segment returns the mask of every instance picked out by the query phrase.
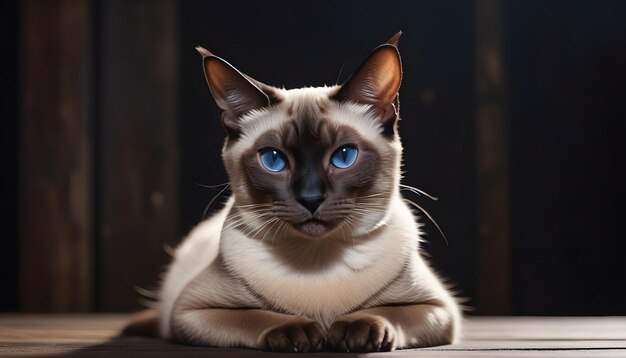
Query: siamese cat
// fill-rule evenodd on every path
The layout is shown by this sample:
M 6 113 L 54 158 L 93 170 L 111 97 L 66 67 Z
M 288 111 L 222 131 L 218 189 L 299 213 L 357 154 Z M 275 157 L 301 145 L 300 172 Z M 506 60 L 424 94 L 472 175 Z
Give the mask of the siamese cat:
M 401 348 L 423 347 L 453 343 L 459 339 L 461 315 L 456 300 L 420 255 L 420 226 L 400 193 L 402 145 L 398 133 L 399 101 L 402 67 L 397 45 L 400 33 L 376 49 L 343 85 L 313 88 L 285 89 L 272 87 L 246 76 L 224 60 L 199 47 L 208 86 L 219 108 L 226 135 L 222 156 L 230 182 L 232 195 L 222 210 L 196 227 L 176 250 L 162 287 L 157 311 L 160 337 L 195 346 L 236 347 L 285 352 L 314 352 L 328 349 L 345 352 L 390 351 Z

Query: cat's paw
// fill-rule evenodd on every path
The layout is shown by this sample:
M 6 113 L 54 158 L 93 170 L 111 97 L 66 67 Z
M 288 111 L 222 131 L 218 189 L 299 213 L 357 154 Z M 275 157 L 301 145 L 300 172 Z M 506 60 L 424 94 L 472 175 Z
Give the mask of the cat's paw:
M 331 349 L 342 352 L 366 352 L 391 351 L 396 348 L 396 331 L 389 321 L 382 317 L 370 315 L 354 318 L 343 317 L 338 320 L 332 325 L 327 336 L 327 340 Z
M 320 324 L 312 320 L 305 318 L 297 318 L 282 325 L 271 328 L 262 334 L 259 340 L 260 349 L 265 351 L 284 352 L 318 352 L 323 350 L 325 343 L 325 332 Z

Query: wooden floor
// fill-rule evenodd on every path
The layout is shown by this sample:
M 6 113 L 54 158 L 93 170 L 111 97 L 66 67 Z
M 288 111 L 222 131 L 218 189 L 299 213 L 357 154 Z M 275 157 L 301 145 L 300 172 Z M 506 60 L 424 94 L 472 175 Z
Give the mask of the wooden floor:
M 626 317 L 541 318 L 535 317 L 493 317 L 489 318 L 468 318 L 465 324 L 465 337 L 462 344 L 414 350 L 402 350 L 389 353 L 353 354 L 322 353 L 327 357 L 359 357 L 363 356 L 382 357 L 550 357 L 626 357 Z M 251 356 L 268 357 L 277 355 L 258 351 L 190 347 L 166 343 L 156 339 L 138 338 L 114 338 L 128 316 L 122 315 L 30 315 L 0 314 L 0 357 L 19 356 L 52 355 L 84 357 L 115 356 L 150 357 L 167 357 L 171 356 L 186 357 L 247 357 Z M 277 354 L 281 357 L 305 357 L 313 354 Z

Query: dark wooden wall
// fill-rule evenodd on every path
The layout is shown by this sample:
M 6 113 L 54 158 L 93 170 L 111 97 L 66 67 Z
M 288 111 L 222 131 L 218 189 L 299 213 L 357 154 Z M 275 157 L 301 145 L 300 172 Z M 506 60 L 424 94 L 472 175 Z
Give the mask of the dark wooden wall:
M 95 280 L 99 283 L 96 300 L 99 309 L 108 310 L 130 309 L 136 306 L 137 295 L 132 289 L 135 285 L 145 288 L 152 288 L 167 259 L 163 245 L 176 239 L 178 202 L 177 85 L 177 20 L 176 3 L 169 1 L 118 1 L 102 1 L 99 9 L 101 38 L 98 53 L 98 134 L 99 140 L 96 200 L 99 204 L 97 237 L 98 269 Z
M 626 83 L 626 1 L 528 2 L 518 0 L 337 1 L 295 2 L 124 0 L 15 0 L 2 2 L 2 135 L 0 245 L 0 310 L 45 311 L 125 311 L 140 308 L 135 286 L 152 289 L 168 260 L 163 244 L 175 245 L 198 221 L 215 191 L 197 184 L 215 185 L 227 181 L 219 155 L 223 132 L 194 47 L 202 44 L 252 76 L 278 86 L 328 85 L 346 79 L 368 52 L 398 30 L 405 31 L 400 45 L 405 71 L 401 90 L 406 181 L 441 198 L 437 203 L 415 198 L 433 214 L 448 236 L 448 245 L 427 222 L 426 246 L 434 267 L 456 285 L 476 314 L 626 314 L 626 274 L 621 257 L 625 250 L 621 224 L 624 214 L 625 114 L 622 96 Z
M 171 1 L 87 1 L 73 0 L 53 1 L 29 0 L 21 3 L 21 112 L 19 226 L 20 230 L 19 291 L 19 308 L 25 311 L 55 311 L 128 310 L 137 308 L 138 296 L 134 286 L 150 288 L 155 286 L 157 276 L 167 259 L 162 245 L 176 237 L 178 202 L 178 155 L 176 119 L 177 88 L 176 3 Z
M 22 186 L 19 216 L 21 235 L 20 302 L 25 309 L 41 311 L 87 311 L 93 309 L 91 272 L 93 266 L 92 203 L 92 140 L 93 116 L 89 103 L 93 90 L 84 75 L 91 70 L 89 44 L 91 38 L 90 7 L 89 2 L 69 1 L 52 2 L 38 1 L 25 1 L 22 5 L 22 113 L 20 150 L 21 156 L 20 182 Z
M 605 315 L 626 314 L 626 265 L 624 261 L 626 243 L 623 225 L 626 214 L 626 107 L 624 100 L 626 79 L 626 1 L 570 1 L 530 2 L 519 0 L 510 2 L 506 7 L 508 41 L 506 51 L 509 63 L 510 111 L 510 133 L 513 252 L 513 306 L 518 314 L 598 314 Z
M 512 313 L 511 298 L 511 253 L 510 198 L 507 135 L 508 116 L 506 96 L 507 92 L 505 75 L 507 68 L 504 56 L 504 32 L 503 5 L 501 0 L 476 0 L 474 7 L 474 89 L 475 110 L 477 195 L 479 199 L 477 205 L 477 233 L 478 237 L 476 255 L 477 260 L 475 305 L 478 311 L 487 314 L 508 314 Z

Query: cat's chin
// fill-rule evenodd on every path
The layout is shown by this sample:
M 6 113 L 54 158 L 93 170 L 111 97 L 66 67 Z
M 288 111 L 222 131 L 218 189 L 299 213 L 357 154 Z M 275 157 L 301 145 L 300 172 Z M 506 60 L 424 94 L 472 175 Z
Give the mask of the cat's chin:
M 324 237 L 334 229 L 334 225 L 320 220 L 315 219 L 311 219 L 301 223 L 297 225 L 297 229 L 301 232 L 306 236 L 313 239 L 319 239 Z

